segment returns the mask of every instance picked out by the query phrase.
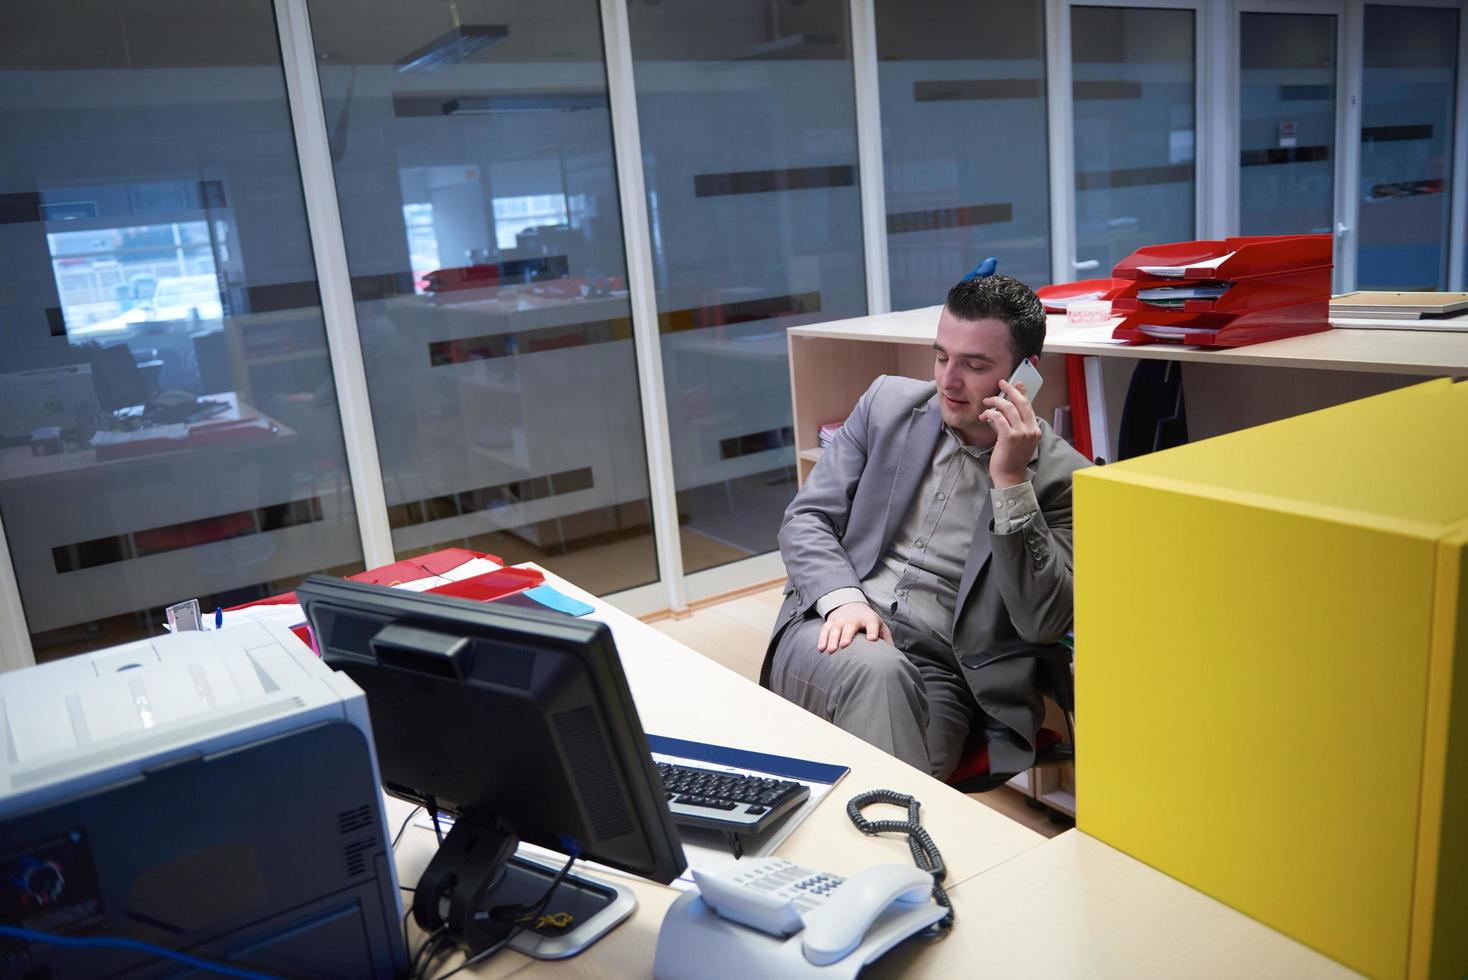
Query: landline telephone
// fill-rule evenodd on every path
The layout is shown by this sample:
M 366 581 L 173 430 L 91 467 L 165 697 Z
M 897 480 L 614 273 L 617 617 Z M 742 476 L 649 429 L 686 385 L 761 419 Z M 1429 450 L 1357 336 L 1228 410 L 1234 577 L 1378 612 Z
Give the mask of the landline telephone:
M 847 811 L 862 832 L 907 832 L 918 867 L 894 864 L 870 867 L 848 878 L 813 871 L 779 858 L 743 858 L 729 871 L 717 874 L 693 869 L 699 892 L 684 892 L 668 912 L 659 934 L 654 971 L 656 980 L 722 980 L 747 980 L 751 976 L 786 978 L 811 977 L 856 977 L 860 970 L 903 940 L 930 927 L 951 925 L 952 915 L 939 882 L 944 874 L 940 855 L 915 820 L 919 804 L 910 797 L 879 791 L 853 799 Z M 909 821 L 866 821 L 859 811 L 868 801 L 908 804 Z

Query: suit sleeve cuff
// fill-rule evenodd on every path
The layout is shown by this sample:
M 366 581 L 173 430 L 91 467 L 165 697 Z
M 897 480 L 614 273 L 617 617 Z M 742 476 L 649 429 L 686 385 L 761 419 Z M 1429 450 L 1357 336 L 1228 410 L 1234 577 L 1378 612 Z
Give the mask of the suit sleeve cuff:
M 815 607 L 819 615 L 824 619 L 832 611 L 841 605 L 853 602 L 867 603 L 867 599 L 863 591 L 858 588 L 846 587 L 831 591 L 817 599 Z
M 1026 527 L 1033 519 L 1039 508 L 1032 482 L 1026 482 L 1003 489 L 991 489 L 991 501 L 994 518 L 994 533 L 1003 535 L 1014 533 Z

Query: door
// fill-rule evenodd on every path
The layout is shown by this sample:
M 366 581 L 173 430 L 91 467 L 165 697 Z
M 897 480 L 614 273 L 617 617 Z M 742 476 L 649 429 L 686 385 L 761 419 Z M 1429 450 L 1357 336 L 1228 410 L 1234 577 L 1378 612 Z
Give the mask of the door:
M 1241 235 L 1335 234 L 1338 255 L 1351 242 L 1342 199 L 1347 182 L 1343 179 L 1344 88 L 1343 65 L 1345 14 L 1343 3 L 1260 3 L 1241 4 L 1237 17 L 1236 71 L 1237 215 L 1233 225 Z
M 1107 276 L 1116 263 L 1142 245 L 1198 238 L 1197 156 L 1199 11 L 1191 5 L 1133 4 L 1124 6 L 1071 4 L 1068 17 L 1072 107 L 1071 134 L 1074 169 L 1074 241 L 1073 278 Z
M 1359 56 L 1360 123 L 1353 135 L 1359 140 L 1359 171 L 1354 202 L 1358 210 L 1354 287 L 1359 289 L 1440 290 L 1448 288 L 1451 224 L 1451 185 L 1455 152 L 1463 151 L 1454 127 L 1460 9 L 1425 2 L 1416 4 L 1366 3 L 1360 15 L 1362 44 Z

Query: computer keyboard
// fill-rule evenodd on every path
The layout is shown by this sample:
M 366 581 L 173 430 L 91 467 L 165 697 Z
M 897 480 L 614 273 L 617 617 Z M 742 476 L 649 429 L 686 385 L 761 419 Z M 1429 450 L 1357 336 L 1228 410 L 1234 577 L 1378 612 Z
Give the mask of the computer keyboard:
M 231 407 L 229 402 L 199 399 L 194 401 L 152 403 L 146 406 L 142 415 L 144 422 L 153 424 L 191 423 L 203 420 L 226 411 Z
M 662 780 L 673 821 L 680 825 L 738 832 L 742 834 L 759 834 L 809 797 L 809 788 L 802 783 L 756 774 L 741 774 L 656 761 L 656 765 Z

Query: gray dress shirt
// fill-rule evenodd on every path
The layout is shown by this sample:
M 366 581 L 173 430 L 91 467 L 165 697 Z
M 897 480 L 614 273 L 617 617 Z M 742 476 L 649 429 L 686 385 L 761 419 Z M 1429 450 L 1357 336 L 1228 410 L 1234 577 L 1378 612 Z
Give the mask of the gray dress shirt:
M 895 616 L 930 639 L 951 648 L 958 592 L 965 563 L 975 533 L 981 493 L 989 493 L 994 515 L 992 533 L 1002 535 L 1018 533 L 1032 521 L 1039 508 L 1033 486 L 1028 482 L 1004 489 L 994 489 L 988 471 L 992 449 L 981 450 L 965 445 L 956 433 L 946 425 L 931 462 L 886 552 L 858 588 L 838 588 L 816 600 L 816 610 L 823 618 L 838 606 L 851 602 L 868 602 L 882 617 Z

